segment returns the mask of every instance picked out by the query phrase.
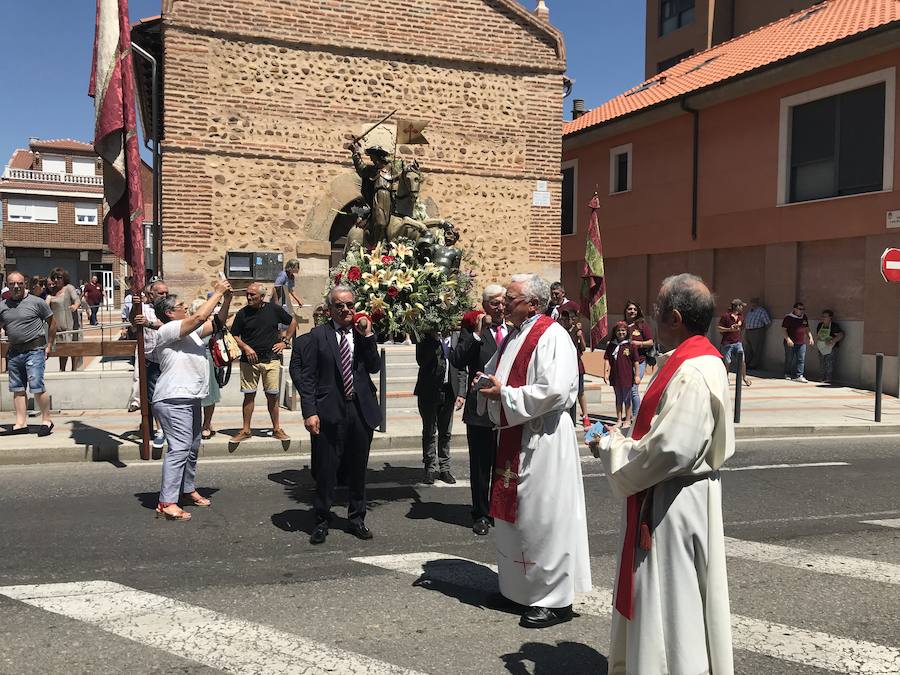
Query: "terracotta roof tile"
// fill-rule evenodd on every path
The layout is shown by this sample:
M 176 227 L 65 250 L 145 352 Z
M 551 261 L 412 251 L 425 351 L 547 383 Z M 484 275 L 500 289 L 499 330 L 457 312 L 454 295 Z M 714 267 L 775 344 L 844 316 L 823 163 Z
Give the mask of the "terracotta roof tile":
M 900 21 L 900 0 L 827 0 L 818 4 L 687 58 L 649 80 L 593 109 L 577 119 L 565 123 L 563 127 L 564 136 L 606 123 L 623 116 L 673 100 L 690 93 L 859 34 Z
M 30 170 L 33 165 L 33 155 L 30 151 L 23 149 L 16 149 L 13 154 L 8 164 L 9 168 Z
M 36 140 L 29 143 L 32 150 L 39 149 L 37 150 L 45 149 L 65 151 L 74 151 L 89 152 L 93 153 L 94 149 L 92 144 L 72 139 L 67 138 L 65 139 L 56 139 Z

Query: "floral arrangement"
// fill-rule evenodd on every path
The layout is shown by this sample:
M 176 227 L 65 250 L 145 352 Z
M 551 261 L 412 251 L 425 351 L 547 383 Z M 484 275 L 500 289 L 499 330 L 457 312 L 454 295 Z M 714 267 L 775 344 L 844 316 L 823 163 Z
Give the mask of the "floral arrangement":
M 422 263 L 417 259 L 414 242 L 402 239 L 392 242 L 383 242 L 367 249 L 355 244 L 338 266 L 330 270 L 329 292 L 335 285 L 345 285 L 354 290 L 356 298 L 356 311 L 369 313 L 375 332 L 385 337 L 407 332 L 418 339 L 423 334 L 434 331 L 448 334 L 458 326 L 461 316 L 473 307 L 469 294 L 473 285 L 472 274 L 455 269 L 449 271 L 429 261 Z

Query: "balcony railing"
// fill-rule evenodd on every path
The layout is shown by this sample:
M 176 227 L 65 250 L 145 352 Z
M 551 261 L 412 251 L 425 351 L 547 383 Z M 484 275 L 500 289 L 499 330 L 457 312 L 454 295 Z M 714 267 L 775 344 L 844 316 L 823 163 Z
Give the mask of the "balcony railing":
M 55 173 L 21 169 L 6 167 L 2 177 L 11 180 L 18 180 L 60 184 L 68 184 L 92 186 L 103 186 L 103 176 L 96 176 Z

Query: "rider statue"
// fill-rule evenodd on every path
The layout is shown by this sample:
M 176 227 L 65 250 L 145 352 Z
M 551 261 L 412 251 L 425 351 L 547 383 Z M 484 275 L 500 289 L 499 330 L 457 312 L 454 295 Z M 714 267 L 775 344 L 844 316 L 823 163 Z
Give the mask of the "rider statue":
M 366 149 L 365 154 L 371 159 L 371 163 L 363 162 L 360 142 L 356 141 L 350 146 L 354 166 L 362 182 L 362 194 L 364 201 L 371 209 L 367 227 L 369 237 L 376 242 L 386 238 L 392 210 L 392 197 L 393 185 L 396 179 L 389 158 L 389 153 L 380 146 L 376 145 Z

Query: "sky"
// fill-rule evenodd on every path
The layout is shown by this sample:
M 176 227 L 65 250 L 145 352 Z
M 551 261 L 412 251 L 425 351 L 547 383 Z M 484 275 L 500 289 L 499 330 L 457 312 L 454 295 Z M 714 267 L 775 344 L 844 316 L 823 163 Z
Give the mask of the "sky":
M 15 149 L 27 146 L 28 138 L 71 138 L 91 142 L 93 133 L 93 101 L 87 95 L 91 63 L 95 5 L 94 0 L 0 0 L 3 19 L 0 23 L 0 41 L 7 58 L 0 74 L 0 166 L 5 166 Z M 643 80 L 645 2 L 641 0 L 545 0 L 550 12 L 550 20 L 565 36 L 568 60 L 568 76 L 575 80 L 574 92 L 565 103 L 566 116 L 570 115 L 572 98 L 584 98 L 588 108 L 594 107 Z M 131 20 L 159 14 L 161 0 L 130 0 Z M 537 0 L 518 0 L 529 10 L 534 9 Z

